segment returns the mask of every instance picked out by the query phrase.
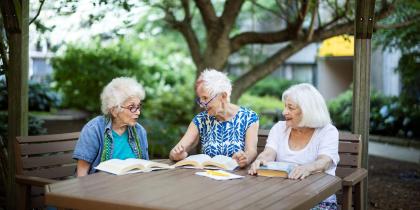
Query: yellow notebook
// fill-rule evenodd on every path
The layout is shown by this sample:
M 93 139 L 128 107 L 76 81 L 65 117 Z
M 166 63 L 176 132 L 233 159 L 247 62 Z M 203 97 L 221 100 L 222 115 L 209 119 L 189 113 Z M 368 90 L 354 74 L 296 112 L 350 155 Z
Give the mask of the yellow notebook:
M 233 170 L 238 167 L 238 165 L 236 161 L 230 157 L 219 155 L 214 156 L 213 158 L 205 154 L 199 154 L 197 155 L 193 155 L 189 156 L 183 160 L 179 161 L 173 166 L 177 167 L 181 167 L 181 166 L 194 168 L 201 169 L 216 169 Z

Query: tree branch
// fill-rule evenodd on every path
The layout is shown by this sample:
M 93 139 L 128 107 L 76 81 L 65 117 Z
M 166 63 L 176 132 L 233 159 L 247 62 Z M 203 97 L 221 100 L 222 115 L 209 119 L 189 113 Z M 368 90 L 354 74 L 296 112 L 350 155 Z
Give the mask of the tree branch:
M 394 5 L 395 1 L 389 4 L 385 1 L 382 1 L 382 6 L 380 11 L 375 14 L 375 17 L 376 21 L 384 18 L 389 16 L 395 9 L 395 7 Z
M 184 21 L 189 21 L 191 20 L 191 16 L 190 9 L 189 0 L 182 0 L 182 6 L 184 10 L 185 14 Z
M 183 21 L 177 21 L 173 13 L 167 8 L 161 8 L 164 10 L 165 14 L 165 19 L 168 24 L 181 33 L 186 41 L 193 60 L 197 68 L 197 69 L 201 69 L 203 66 L 203 61 L 202 56 L 200 50 L 200 45 L 198 39 L 191 26 L 190 20 L 191 20 L 189 9 L 188 0 L 184 0 L 182 5 L 185 11 L 185 16 Z
M 317 0 L 315 0 L 315 3 L 311 18 L 310 26 L 309 27 L 308 34 L 306 40 L 309 41 L 311 40 L 314 32 L 315 19 L 316 21 L 318 13 L 319 1 Z
M 405 27 L 413 24 L 418 22 L 419 15 L 416 15 L 416 16 L 409 18 L 408 19 L 410 20 L 401 23 L 397 23 L 389 25 L 385 25 L 376 23 L 375 25 L 375 29 L 395 29 Z
M 242 6 L 244 2 L 244 0 L 229 0 L 231 1 L 226 1 L 225 3 L 223 12 L 221 16 L 221 21 L 224 25 L 224 31 L 228 33 L 227 34 L 229 33 L 238 16 Z
M 271 73 L 281 64 L 292 55 L 300 50 L 306 46 L 310 43 L 302 40 L 298 40 L 300 41 L 295 41 L 290 43 L 285 47 L 277 51 L 276 53 L 259 64 L 254 66 L 251 70 L 246 73 L 235 80 L 233 85 L 235 88 L 232 93 L 232 100 L 234 101 L 239 98 L 240 94 L 246 90 L 246 89 L 254 84 Z
M 256 0 L 252 0 L 251 3 L 260 8 L 267 11 L 276 16 L 286 21 L 288 20 L 283 16 L 281 15 L 276 11 L 266 7 L 256 2 Z
M 346 0 L 344 8 L 344 12 L 341 14 L 340 14 L 336 12 L 334 13 L 336 14 L 334 18 L 329 22 L 327 24 L 323 25 L 319 24 L 321 25 L 319 26 L 323 28 L 326 29 L 331 25 L 335 24 L 336 23 L 343 18 L 346 18 L 347 19 L 347 23 L 348 22 L 353 20 L 349 20 L 346 15 L 349 8 L 349 0 Z
M 195 0 L 195 2 L 199 10 L 205 26 L 206 30 L 210 30 L 213 24 L 216 24 L 218 20 L 215 10 L 210 0 Z
M 260 33 L 256 32 L 245 32 L 237 35 L 232 38 L 231 39 L 230 44 L 231 42 L 231 51 L 232 53 L 237 51 L 238 50 L 243 46 L 249 44 L 272 44 L 281 42 L 288 41 L 293 38 L 289 28 L 288 28 L 281 31 L 273 32 Z
M 40 0 L 40 5 L 38 9 L 37 13 L 34 17 L 29 23 L 29 25 L 33 23 L 37 18 L 39 16 L 42 9 L 43 5 L 45 1 L 46 0 Z
M 308 0 L 303 0 L 302 6 L 301 7 L 297 15 L 297 17 L 296 21 L 293 25 L 294 30 L 295 28 L 295 32 L 297 35 L 300 30 L 304 21 L 308 8 L 309 5 Z
M 343 34 L 353 34 L 354 32 L 354 23 L 352 20 L 351 22 L 347 22 L 342 24 L 338 24 L 331 28 L 327 30 L 319 29 L 314 32 L 313 38 L 311 41 L 313 42 L 318 41 L 322 41 L 328 38 Z

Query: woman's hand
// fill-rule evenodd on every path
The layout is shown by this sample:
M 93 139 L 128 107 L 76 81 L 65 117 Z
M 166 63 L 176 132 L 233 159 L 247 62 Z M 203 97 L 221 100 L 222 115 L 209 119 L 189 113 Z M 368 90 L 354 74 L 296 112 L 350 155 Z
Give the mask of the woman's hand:
M 258 166 L 264 165 L 268 162 L 267 161 L 259 159 L 258 159 L 254 161 L 251 165 L 250 169 L 248 170 L 248 174 L 252 175 L 256 175 L 257 173 L 257 171 L 256 170 L 260 167 Z
M 176 145 L 173 149 L 172 149 L 170 153 L 170 157 L 172 160 L 177 161 L 185 159 L 188 155 L 188 154 L 185 149 L 181 144 Z
M 241 151 L 239 151 L 235 153 L 232 157 L 232 159 L 236 160 L 236 161 L 241 168 L 242 168 L 248 165 L 248 157 L 245 152 Z
M 310 168 L 309 170 L 308 166 L 302 165 L 298 166 L 296 166 L 289 175 L 288 178 L 293 179 L 303 179 L 310 175 L 311 173 Z

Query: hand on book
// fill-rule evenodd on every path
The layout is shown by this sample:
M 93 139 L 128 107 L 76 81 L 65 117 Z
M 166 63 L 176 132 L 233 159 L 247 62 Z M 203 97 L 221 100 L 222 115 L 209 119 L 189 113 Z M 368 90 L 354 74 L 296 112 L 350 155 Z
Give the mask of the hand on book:
M 181 145 L 176 145 L 171 151 L 171 157 L 172 157 L 171 159 L 175 161 L 177 161 L 185 159 L 188 155 L 188 154 L 185 150 L 185 148 Z
M 307 166 L 303 165 L 299 165 L 301 166 L 296 166 L 289 175 L 289 177 L 287 178 L 294 179 L 303 179 L 311 174 L 311 173 Z
M 248 163 L 248 158 L 246 154 L 242 150 L 237 152 L 232 156 L 232 159 L 236 160 L 236 161 L 241 168 L 245 167 Z
M 259 166 L 268 164 L 266 163 L 268 162 L 264 160 L 260 160 L 258 159 L 254 161 L 251 165 L 250 169 L 248 170 L 248 174 L 252 175 L 256 175 L 257 173 L 257 168 L 258 170 Z

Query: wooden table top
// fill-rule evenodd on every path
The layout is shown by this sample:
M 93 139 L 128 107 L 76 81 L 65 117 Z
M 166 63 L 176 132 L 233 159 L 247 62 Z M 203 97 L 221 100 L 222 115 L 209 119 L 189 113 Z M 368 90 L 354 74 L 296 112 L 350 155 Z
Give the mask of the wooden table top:
M 83 177 L 54 183 L 46 186 L 46 204 L 50 206 L 81 209 L 254 209 L 307 209 L 312 207 L 340 189 L 341 185 L 341 179 L 324 173 L 318 173 L 310 176 L 303 180 L 294 180 L 279 178 L 258 177 L 247 175 L 244 169 L 234 173 L 246 176 L 242 179 L 223 181 L 217 181 L 209 178 L 196 175 L 193 173 L 203 170 L 185 169 L 173 169 L 118 176 L 104 173 L 98 173 Z

